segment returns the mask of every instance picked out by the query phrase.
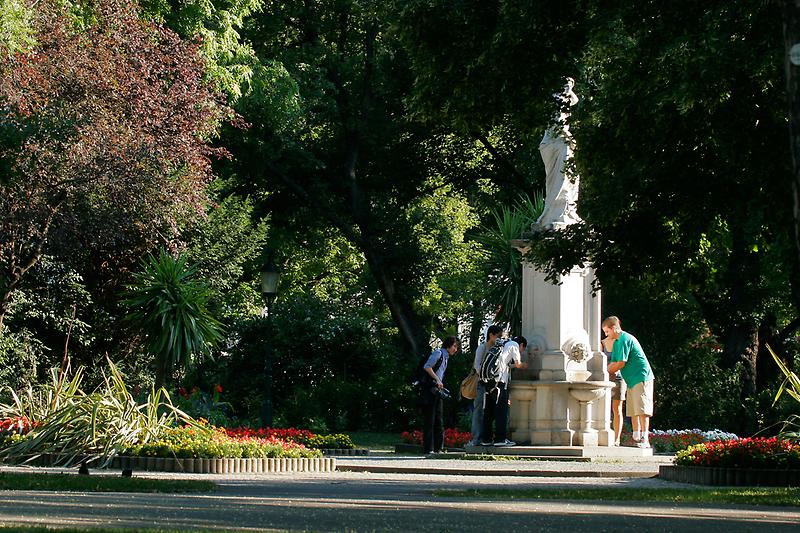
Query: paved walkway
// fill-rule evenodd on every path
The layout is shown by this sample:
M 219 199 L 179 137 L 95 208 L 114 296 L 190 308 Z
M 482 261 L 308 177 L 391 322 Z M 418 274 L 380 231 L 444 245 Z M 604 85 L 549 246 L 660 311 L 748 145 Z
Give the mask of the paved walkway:
M 571 531 L 619 531 L 637 527 L 639 531 L 707 531 L 712 528 L 728 531 L 799 531 L 800 509 L 719 505 L 686 505 L 607 501 L 598 502 L 513 500 L 509 501 L 435 496 L 432 491 L 449 488 L 520 488 L 603 487 L 612 495 L 616 488 L 676 487 L 687 486 L 650 477 L 620 475 L 656 471 L 660 461 L 614 462 L 512 461 L 471 461 L 409 457 L 353 457 L 336 460 L 343 467 L 389 466 L 452 470 L 445 473 L 388 473 L 341 471 L 332 473 L 253 475 L 245 474 L 227 475 L 159 473 L 134 473 L 141 477 L 208 479 L 219 483 L 217 492 L 205 494 L 59 493 L 39 491 L 0 491 L 0 523 L 51 526 L 99 526 L 171 529 L 361 531 L 432 531 L 541 530 L 553 528 Z M 526 470 L 530 475 L 505 475 L 510 468 Z M 610 474 L 592 477 L 571 475 L 579 471 Z M 119 475 L 115 472 L 92 471 L 92 475 Z M 481 471 L 482 475 L 467 475 L 467 471 Z M 62 469 L 36 469 L 57 472 Z

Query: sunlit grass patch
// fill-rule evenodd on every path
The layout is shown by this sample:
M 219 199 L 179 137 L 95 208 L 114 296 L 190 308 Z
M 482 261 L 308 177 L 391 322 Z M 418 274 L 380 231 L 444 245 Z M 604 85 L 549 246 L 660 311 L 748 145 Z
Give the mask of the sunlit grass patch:
M 155 479 L 101 475 L 88 476 L 72 474 L 22 473 L 0 473 L 0 490 L 42 490 L 65 491 L 106 492 L 139 492 L 162 493 L 207 492 L 215 490 L 216 486 L 213 482 L 204 480 L 168 479 Z
M 434 491 L 435 496 L 448 497 L 468 497 L 503 500 L 588 500 L 662 502 L 677 503 L 718 503 L 752 505 L 787 506 L 800 507 L 800 488 L 752 487 L 754 488 L 711 488 L 707 489 L 693 488 L 634 488 L 544 489 L 480 489 L 458 490 L 445 489 Z

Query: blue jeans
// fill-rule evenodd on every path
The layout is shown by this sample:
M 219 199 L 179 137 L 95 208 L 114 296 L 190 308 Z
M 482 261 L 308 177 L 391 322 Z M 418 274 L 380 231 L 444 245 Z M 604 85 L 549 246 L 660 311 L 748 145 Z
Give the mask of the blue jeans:
M 472 437 L 471 442 L 472 445 L 479 445 L 481 442 L 481 436 L 483 423 L 484 409 L 484 403 L 485 389 L 479 380 L 477 387 L 477 393 L 473 403 L 473 408 L 471 430 Z

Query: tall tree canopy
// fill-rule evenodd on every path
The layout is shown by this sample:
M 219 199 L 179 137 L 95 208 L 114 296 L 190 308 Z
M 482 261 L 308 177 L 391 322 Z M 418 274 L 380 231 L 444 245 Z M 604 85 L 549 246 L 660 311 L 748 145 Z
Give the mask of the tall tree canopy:
M 432 314 L 431 302 L 444 294 L 440 285 L 443 274 L 461 271 L 469 258 L 463 235 L 466 229 L 478 223 L 460 190 L 474 185 L 478 176 L 465 163 L 475 157 L 475 145 L 410 119 L 404 104 L 413 77 L 400 45 L 387 31 L 391 24 L 391 13 L 380 2 L 328 1 L 314 3 L 298 2 L 265 2 L 263 11 L 252 16 L 245 30 L 264 68 L 253 81 L 254 90 L 238 102 L 237 107 L 251 127 L 231 149 L 237 156 L 237 166 L 232 169 L 244 190 L 256 186 L 268 192 L 264 206 L 272 212 L 275 225 L 308 229 L 321 220 L 332 226 L 363 254 L 370 276 L 386 303 L 402 336 L 413 351 L 423 351 L 429 342 Z
M 204 79 L 204 65 L 196 44 L 183 40 L 168 30 L 139 20 L 137 4 L 121 0 L 88 0 L 71 5 L 56 1 L 36 1 L 29 6 L 35 42 L 24 50 L 0 55 L 0 221 L 0 325 L 7 310 L 12 292 L 44 253 L 59 254 L 76 264 L 103 257 L 100 278 L 113 278 L 119 269 L 123 270 L 155 244 L 173 238 L 179 218 L 203 208 L 205 185 L 210 176 L 210 137 L 226 111 Z
M 798 294 L 796 261 L 791 258 L 788 137 L 782 68 L 781 11 L 779 2 L 746 1 L 734 3 L 654 2 L 609 6 L 593 1 L 553 7 L 540 2 L 411 2 L 397 2 L 402 22 L 396 29 L 411 56 L 416 79 L 411 106 L 421 116 L 476 136 L 504 125 L 499 155 L 518 153 L 503 148 L 536 144 L 548 117 L 542 105 L 567 75 L 576 77 L 581 100 L 572 112 L 572 131 L 577 142 L 575 162 L 581 178 L 579 209 L 586 223 L 561 234 L 543 235 L 535 251 L 535 260 L 555 275 L 587 260 L 596 266 L 600 280 L 609 286 L 635 279 L 646 292 L 679 295 L 701 310 L 707 329 L 722 341 L 724 366 L 743 365 L 745 393 L 753 393 L 760 326 L 777 315 L 786 317 L 787 294 Z M 505 157 L 505 161 L 521 169 L 519 158 Z
M 654 290 L 667 288 L 690 295 L 702 311 L 709 328 L 723 341 L 723 361 L 729 366 L 742 362 L 747 392 L 754 392 L 759 326 L 777 303 L 776 294 L 797 290 L 796 265 L 791 252 L 788 137 L 781 58 L 780 11 L 775 2 L 699 4 L 686 1 L 665 10 L 657 3 L 618 11 L 592 34 L 585 62 L 586 90 L 576 132 L 580 145 L 577 159 L 582 178 L 582 209 L 594 233 L 602 239 L 602 249 L 593 249 L 592 258 L 601 274 L 618 279 L 646 278 Z

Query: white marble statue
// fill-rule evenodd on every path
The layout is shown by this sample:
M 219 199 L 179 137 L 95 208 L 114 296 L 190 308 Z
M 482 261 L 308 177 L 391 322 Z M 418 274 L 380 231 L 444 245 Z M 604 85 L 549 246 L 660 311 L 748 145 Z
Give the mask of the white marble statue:
M 562 93 L 554 95 L 560 104 L 560 111 L 553 125 L 547 129 L 539 146 L 540 153 L 543 160 L 546 172 L 546 193 L 544 211 L 534 224 L 544 229 L 557 229 L 582 221 L 577 212 L 578 184 L 578 176 L 566 177 L 565 172 L 565 165 L 572 156 L 573 152 L 572 148 L 573 140 L 568 128 L 569 107 L 577 103 L 577 95 L 573 92 L 574 82 L 573 78 L 567 78 L 567 83 Z

